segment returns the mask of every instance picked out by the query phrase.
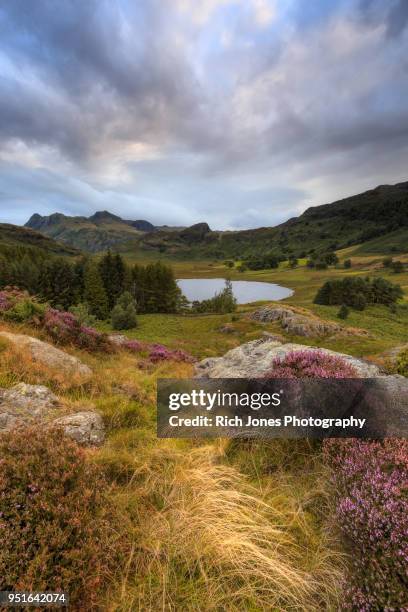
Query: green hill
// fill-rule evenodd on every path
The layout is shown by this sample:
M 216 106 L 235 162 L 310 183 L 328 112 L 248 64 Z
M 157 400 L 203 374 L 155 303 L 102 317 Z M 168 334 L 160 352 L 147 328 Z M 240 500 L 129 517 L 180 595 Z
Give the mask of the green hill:
M 338 249 L 367 242 L 367 248 L 373 252 L 402 252 L 407 250 L 407 242 L 404 238 L 408 232 L 408 182 L 392 186 L 384 185 L 360 194 L 329 204 L 309 208 L 301 215 L 273 228 L 268 227 L 235 232 L 214 232 L 209 230 L 196 233 L 196 240 L 192 241 L 186 238 L 186 230 L 179 232 L 153 232 L 143 237 L 138 246 L 148 250 L 159 250 L 172 256 L 186 257 L 217 258 L 233 257 L 244 258 L 253 255 L 261 255 L 269 251 L 302 257 L 314 250 Z M 207 224 L 199 224 L 201 228 Z
M 48 237 L 37 231 L 28 228 L 7 224 L 0 224 L 0 253 L 7 249 L 18 247 L 22 247 L 25 249 L 39 249 L 46 253 L 53 255 L 66 256 L 74 256 L 80 254 L 77 250 L 60 243 Z

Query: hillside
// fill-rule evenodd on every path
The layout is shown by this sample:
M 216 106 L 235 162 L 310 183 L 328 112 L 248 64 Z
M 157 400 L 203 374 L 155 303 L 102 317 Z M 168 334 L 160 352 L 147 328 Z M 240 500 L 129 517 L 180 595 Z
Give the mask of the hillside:
M 10 224 L 0 224 L 0 253 L 6 248 L 13 247 L 36 248 L 53 255 L 66 256 L 73 256 L 78 255 L 78 251 L 72 247 L 66 246 L 45 235 L 35 230 Z
M 98 212 L 90 217 L 69 217 L 59 213 L 44 217 L 35 213 L 25 225 L 61 242 L 89 252 L 98 252 L 112 248 L 133 254 L 141 252 L 160 253 L 171 258 L 192 259 L 243 258 L 271 251 L 281 254 L 304 257 L 312 250 L 338 249 L 367 243 L 368 252 L 392 253 L 405 251 L 405 237 L 408 230 L 408 182 L 392 185 L 382 185 L 366 192 L 331 203 L 309 208 L 300 216 L 289 220 L 275 227 L 268 227 L 238 231 L 212 231 L 206 222 L 198 223 L 188 228 L 156 227 L 147 221 L 124 220 L 108 211 Z
M 262 254 L 267 251 L 304 256 L 311 250 L 337 249 L 370 241 L 369 250 L 373 252 L 391 253 L 406 251 L 406 242 L 404 238 L 408 229 L 408 181 L 392 186 L 384 185 L 360 194 L 329 204 L 309 208 L 299 217 L 290 219 L 278 226 L 270 228 L 261 228 L 235 232 L 213 232 L 209 230 L 201 233 L 199 238 L 191 242 L 185 232 L 154 232 L 142 238 L 141 245 L 144 249 L 158 250 L 173 256 L 211 258 L 235 257 L 240 258 L 255 254 Z

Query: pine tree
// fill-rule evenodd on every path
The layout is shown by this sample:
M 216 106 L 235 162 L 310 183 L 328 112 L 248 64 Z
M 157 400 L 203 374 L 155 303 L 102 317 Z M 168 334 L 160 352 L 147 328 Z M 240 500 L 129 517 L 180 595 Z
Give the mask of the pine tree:
M 62 258 L 56 258 L 44 262 L 40 271 L 38 285 L 39 293 L 54 306 L 67 309 L 76 302 L 75 281 L 75 277 L 72 265 Z
M 108 301 L 106 293 L 98 266 L 94 262 L 89 262 L 85 270 L 84 279 L 84 299 L 88 306 L 90 313 L 97 317 L 99 319 L 104 319 L 108 316 L 109 308 Z

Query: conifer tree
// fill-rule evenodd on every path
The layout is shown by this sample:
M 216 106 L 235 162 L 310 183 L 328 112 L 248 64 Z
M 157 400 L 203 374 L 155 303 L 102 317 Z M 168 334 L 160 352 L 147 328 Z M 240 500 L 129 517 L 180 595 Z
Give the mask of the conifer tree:
M 89 262 L 85 269 L 84 280 L 84 299 L 88 306 L 89 312 L 99 319 L 106 319 L 109 311 L 108 301 L 106 293 L 98 266 L 93 262 Z

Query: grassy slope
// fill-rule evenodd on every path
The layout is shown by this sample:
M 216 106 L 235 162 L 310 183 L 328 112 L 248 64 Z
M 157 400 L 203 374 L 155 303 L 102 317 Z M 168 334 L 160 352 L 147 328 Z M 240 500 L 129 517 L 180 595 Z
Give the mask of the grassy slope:
M 0 224 L 0 253 L 2 247 L 29 247 L 41 250 L 54 255 L 69 256 L 78 255 L 78 251 L 71 247 L 66 246 L 36 231 L 26 228 L 9 224 Z
M 92 367 L 94 372 L 93 380 L 85 386 L 77 386 L 49 368 L 36 368 L 32 362 L 3 343 L 0 347 L 0 385 L 9 386 L 19 381 L 47 384 L 73 410 L 84 410 L 93 403 L 103 416 L 108 430 L 108 440 L 101 449 L 89 452 L 89 459 L 96 462 L 111 483 L 111 501 L 123 515 L 123 528 L 133 540 L 132 556 L 124 558 L 117 574 L 106 586 L 105 601 L 101 602 L 102 609 L 121 610 L 262 610 L 297 610 L 336 609 L 336 594 L 341 563 L 336 552 L 337 544 L 325 528 L 329 490 L 326 471 L 320 460 L 318 447 L 305 442 L 292 444 L 277 441 L 266 444 L 220 441 L 214 443 L 156 439 L 155 434 L 155 384 L 157 377 L 186 377 L 192 374 L 192 365 L 168 363 L 151 366 L 139 358 L 123 353 L 113 355 L 92 355 L 79 351 L 71 351 Z M 47 338 L 29 327 L 3 325 L 2 327 Z

